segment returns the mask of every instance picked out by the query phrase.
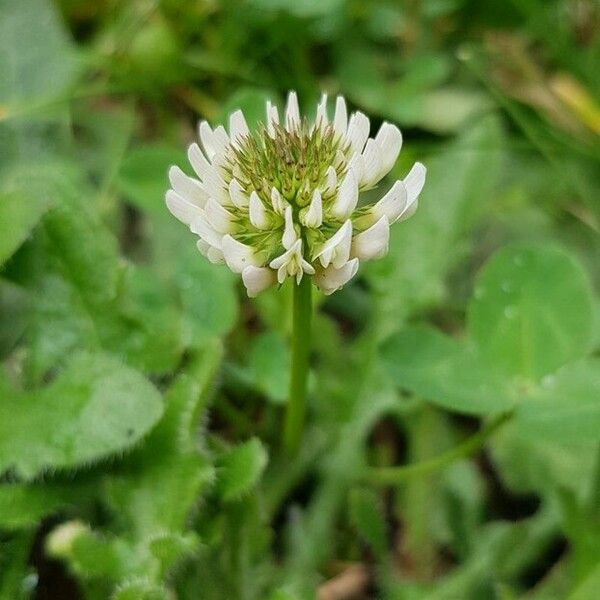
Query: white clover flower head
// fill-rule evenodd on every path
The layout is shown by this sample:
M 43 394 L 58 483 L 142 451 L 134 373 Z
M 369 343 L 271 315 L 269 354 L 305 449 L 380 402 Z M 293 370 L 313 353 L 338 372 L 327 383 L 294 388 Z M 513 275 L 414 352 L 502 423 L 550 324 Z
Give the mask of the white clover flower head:
M 394 166 L 402 145 L 402 134 L 395 125 L 384 122 L 374 138 L 369 138 L 370 124 L 367 116 L 357 111 L 348 118 L 345 100 L 338 95 L 332 121 L 327 114 L 327 95 L 321 97 L 313 123 L 301 117 L 296 92 L 290 92 L 283 120 L 280 124 L 277 107 L 267 101 L 265 123 L 250 131 L 241 110 L 231 113 L 228 132 L 221 126 L 212 129 L 205 120 L 199 126 L 200 146 L 193 142 L 187 155 L 197 178 L 188 177 L 175 165 L 169 171 L 171 188 L 166 195 L 166 203 L 172 214 L 199 236 L 197 247 L 212 263 L 225 263 L 233 272 L 240 273 L 249 296 L 253 297 L 277 282 L 281 284 L 290 276 L 299 284 L 303 276 L 311 276 L 315 285 L 327 295 L 339 289 L 357 273 L 359 262 L 383 257 L 388 251 L 390 224 L 409 218 L 417 208 L 418 198 L 425 181 L 426 168 L 417 162 L 404 179 L 396 181 L 376 204 L 359 206 L 359 193 L 374 188 Z

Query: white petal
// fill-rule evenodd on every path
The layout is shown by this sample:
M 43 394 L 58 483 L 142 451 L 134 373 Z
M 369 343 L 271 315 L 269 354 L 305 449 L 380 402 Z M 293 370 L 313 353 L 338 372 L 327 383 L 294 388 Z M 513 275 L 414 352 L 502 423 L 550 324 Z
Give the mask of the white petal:
M 340 219 L 345 219 L 353 212 L 357 204 L 359 194 L 358 183 L 355 175 L 352 170 L 348 170 L 338 191 L 338 194 L 331 207 L 331 211 L 334 216 Z
M 315 274 L 314 282 L 325 295 L 329 295 L 339 289 L 355 276 L 358 270 L 359 264 L 359 260 L 355 258 L 345 263 L 339 270 L 331 266 L 325 269 L 321 269 Z
M 325 186 L 323 190 L 323 195 L 328 195 L 334 192 L 336 188 L 337 184 L 337 176 L 336 171 L 333 166 L 329 166 L 326 171 L 325 176 Z
M 188 149 L 188 158 L 194 170 L 202 181 L 203 187 L 208 195 L 216 199 L 222 204 L 229 204 L 229 199 L 225 183 L 214 166 L 209 163 L 197 144 L 193 142 Z
M 341 96 L 336 97 L 336 104 L 333 125 L 336 136 L 338 138 L 344 137 L 346 133 L 348 125 L 348 121 L 346 104 L 345 99 Z
M 287 275 L 287 262 L 286 264 L 282 264 L 277 270 L 277 280 L 279 284 L 283 284 Z
M 199 125 L 198 129 L 199 137 L 205 152 L 209 160 L 212 160 L 216 152 L 215 142 L 214 137 L 213 131 L 207 121 L 202 121 Z
M 225 262 L 223 253 L 220 249 L 210 246 L 207 252 L 207 257 L 212 264 L 222 264 Z
M 301 265 L 302 271 L 310 275 L 314 275 L 315 271 L 314 267 L 303 258 L 301 260 Z
M 372 226 L 363 232 L 355 236 L 352 241 L 351 255 L 362 260 L 368 260 L 380 258 L 387 253 L 389 244 L 389 223 L 387 216 L 383 216 Z
M 278 215 L 284 216 L 286 209 L 287 202 L 285 202 L 277 188 L 273 187 L 271 191 L 271 201 L 273 209 Z
M 322 94 L 321 99 L 317 107 L 315 122 L 316 127 L 324 128 L 328 124 L 327 105 L 327 94 Z
M 203 256 L 208 256 L 208 250 L 213 247 L 212 246 L 202 239 L 199 239 L 196 244 L 197 247 L 200 252 Z
M 213 142 L 215 147 L 216 155 L 224 156 L 230 148 L 230 140 L 225 128 L 221 125 L 214 129 L 213 134 Z
M 270 137 L 275 137 L 275 125 L 279 125 L 279 115 L 278 108 L 268 100 L 266 104 L 266 116 L 267 130 Z
M 165 198 L 168 209 L 177 219 L 186 225 L 190 226 L 197 218 L 202 217 L 203 213 L 202 209 L 183 198 L 173 190 L 169 190 L 166 194 Z
M 371 211 L 377 221 L 384 216 L 386 216 L 390 224 L 398 220 L 408 206 L 407 190 L 403 181 L 397 180 L 390 190 L 372 207 Z
M 249 199 L 248 196 L 237 179 L 234 178 L 230 181 L 229 186 L 229 192 L 233 205 L 239 208 L 247 207 L 249 203 Z
M 282 238 L 282 244 L 285 249 L 290 249 L 293 245 L 298 239 L 298 236 L 295 230 L 294 225 L 292 207 L 288 205 L 285 211 L 285 223 L 284 232 Z
M 299 128 L 301 122 L 300 118 L 300 114 L 297 95 L 295 91 L 291 91 L 288 95 L 285 116 L 286 129 L 290 132 Z
M 378 144 L 372 139 L 368 139 L 362 156 L 363 158 L 363 170 L 359 181 L 366 186 L 371 186 L 378 182 L 380 178 L 380 173 L 382 169 L 382 161 L 381 152 Z
M 269 263 L 269 266 L 274 269 L 279 269 L 287 264 L 297 252 L 301 251 L 302 240 L 298 239 L 293 245 L 282 254 L 274 259 Z
M 174 191 L 182 197 L 201 208 L 205 206 L 208 196 L 198 181 L 188 176 L 177 166 L 173 166 L 169 170 L 168 174 L 171 185 Z
M 314 259 L 319 259 L 323 267 L 327 267 L 331 262 L 337 269 L 349 259 L 352 236 L 352 223 L 348 219 L 333 236 L 323 244 L 319 251 L 314 257 Z
M 319 228 L 322 224 L 323 218 L 322 199 L 321 192 L 317 189 L 315 189 L 308 209 L 303 216 L 303 223 L 306 227 L 313 228 Z
M 188 158 L 192 167 L 200 179 L 204 181 L 207 172 L 212 168 L 211 165 L 200 148 L 197 143 L 192 143 L 188 149 Z
M 356 111 L 351 117 L 349 121 L 345 140 L 350 149 L 350 156 L 354 153 L 361 153 L 369 134 L 370 124 L 368 117 L 359 111 Z
M 232 214 L 220 205 L 217 201 L 212 198 L 210 198 L 207 202 L 205 209 L 206 219 L 213 229 L 219 233 L 223 234 L 232 232 Z
M 243 138 L 250 134 L 248 126 L 242 110 L 237 110 L 230 115 L 229 123 L 230 125 L 230 137 L 232 142 L 238 142 Z
M 209 224 L 204 215 L 202 217 L 195 219 L 190 226 L 191 231 L 202 238 L 208 244 L 218 249 L 221 249 L 223 236 L 214 230 Z
M 347 170 L 352 170 L 360 187 L 360 184 L 363 178 L 363 174 L 365 170 L 365 161 L 363 155 L 356 153 L 352 157 L 348 163 Z
M 384 122 L 381 126 L 375 138 L 381 153 L 381 169 L 379 175 L 380 179 L 391 170 L 397 159 L 402 146 L 402 135 L 399 129 L 394 125 Z
M 247 291 L 248 296 L 252 298 L 257 296 L 261 292 L 273 285 L 277 279 L 274 271 L 267 267 L 259 267 L 248 265 L 242 272 L 242 279 Z
M 408 199 L 408 204 L 411 205 L 418 197 L 424 185 L 426 176 L 426 168 L 422 163 L 416 162 L 404 180 L 404 185 L 406 186 Z
M 253 191 L 250 196 L 249 203 L 249 219 L 253 226 L 262 230 L 267 229 L 270 225 L 270 221 L 265 207 L 262 201 L 256 192 L 257 191 Z
M 236 240 L 229 235 L 225 235 L 222 240 L 222 249 L 225 261 L 228 266 L 233 272 L 242 273 L 245 268 L 250 265 L 255 266 L 260 266 L 260 262 L 253 248 Z

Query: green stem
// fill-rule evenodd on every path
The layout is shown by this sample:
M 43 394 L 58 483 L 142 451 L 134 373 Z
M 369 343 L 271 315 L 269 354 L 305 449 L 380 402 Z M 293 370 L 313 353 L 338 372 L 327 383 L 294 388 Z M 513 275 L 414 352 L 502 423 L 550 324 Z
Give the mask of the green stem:
M 476 433 L 457 446 L 431 459 L 426 460 L 403 466 L 372 468 L 368 469 L 364 475 L 365 480 L 376 485 L 398 485 L 410 478 L 426 475 L 449 465 L 458 460 L 468 457 L 482 447 L 487 440 L 505 423 L 511 418 L 512 413 L 503 413 L 490 421 Z
M 305 405 L 309 364 L 312 307 L 311 302 L 311 281 L 309 277 L 305 276 L 298 285 L 293 285 L 293 316 L 291 350 L 291 373 L 289 395 L 284 427 L 283 442 L 286 452 L 291 456 L 295 455 L 300 444 L 305 414 Z

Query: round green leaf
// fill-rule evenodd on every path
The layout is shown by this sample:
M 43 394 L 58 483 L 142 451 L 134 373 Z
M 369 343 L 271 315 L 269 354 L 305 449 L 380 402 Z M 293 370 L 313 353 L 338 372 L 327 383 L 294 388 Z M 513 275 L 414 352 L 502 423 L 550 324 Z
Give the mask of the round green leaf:
M 530 395 L 529 399 L 519 407 L 516 422 L 521 431 L 531 437 L 542 438 L 547 440 L 582 443 L 588 441 L 593 444 L 600 440 L 600 360 L 589 359 L 568 365 L 562 368 L 555 374 L 545 376 L 540 384 Z
M 478 279 L 468 314 L 468 328 L 481 353 L 494 368 L 508 375 L 517 375 L 526 379 L 535 380 L 567 363 L 588 353 L 592 342 L 594 311 L 591 287 L 585 272 L 573 256 L 560 248 L 545 245 L 519 244 L 500 250 L 487 264 Z
M 432 329 L 424 327 L 411 327 L 389 338 L 382 348 L 383 362 L 395 383 L 400 387 L 449 410 L 473 414 L 490 414 L 507 410 L 513 407 L 517 399 L 507 382 L 485 367 L 471 349 Z

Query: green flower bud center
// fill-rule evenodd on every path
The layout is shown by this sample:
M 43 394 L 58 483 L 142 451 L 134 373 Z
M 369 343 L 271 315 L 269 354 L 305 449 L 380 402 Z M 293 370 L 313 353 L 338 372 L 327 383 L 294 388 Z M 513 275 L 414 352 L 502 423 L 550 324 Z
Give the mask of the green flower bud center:
M 232 165 L 237 165 L 231 172 L 246 189 L 255 190 L 265 203 L 271 204 L 271 191 L 273 187 L 279 191 L 284 199 L 294 207 L 298 208 L 308 205 L 316 188 L 323 188 L 328 167 L 334 165 L 340 145 L 331 126 L 321 127 L 311 127 L 307 120 L 303 120 L 301 126 L 290 132 L 280 125 L 274 125 L 272 138 L 264 125 L 260 125 L 255 133 L 247 136 L 239 141 L 239 147 L 233 150 Z M 344 165 L 338 165 L 340 175 Z

